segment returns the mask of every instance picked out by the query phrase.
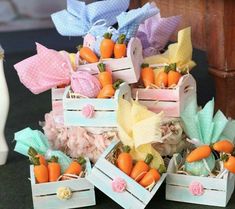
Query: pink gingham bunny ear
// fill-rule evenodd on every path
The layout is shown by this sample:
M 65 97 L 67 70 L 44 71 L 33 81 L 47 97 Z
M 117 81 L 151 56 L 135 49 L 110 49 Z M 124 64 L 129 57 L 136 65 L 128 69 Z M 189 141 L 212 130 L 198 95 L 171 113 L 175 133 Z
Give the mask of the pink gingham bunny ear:
M 32 93 L 37 94 L 41 93 L 54 87 L 63 84 L 68 84 L 70 81 L 70 76 L 71 66 L 67 60 L 67 59 L 63 54 L 51 49 L 49 49 L 38 43 L 36 43 L 37 49 L 37 55 L 32 56 L 14 65 L 14 69 L 15 68 L 21 81 Z

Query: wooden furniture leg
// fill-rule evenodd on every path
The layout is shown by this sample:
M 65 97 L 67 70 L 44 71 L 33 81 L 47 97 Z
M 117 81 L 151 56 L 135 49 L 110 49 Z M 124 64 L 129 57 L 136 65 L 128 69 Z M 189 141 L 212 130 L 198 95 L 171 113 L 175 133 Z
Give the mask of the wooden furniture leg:
M 216 108 L 222 110 L 226 115 L 230 117 L 235 118 L 235 1 L 231 0 L 223 0 L 218 1 L 212 0 L 207 0 L 206 27 L 206 39 L 208 58 L 209 67 L 209 71 L 213 77 L 215 81 L 216 89 Z

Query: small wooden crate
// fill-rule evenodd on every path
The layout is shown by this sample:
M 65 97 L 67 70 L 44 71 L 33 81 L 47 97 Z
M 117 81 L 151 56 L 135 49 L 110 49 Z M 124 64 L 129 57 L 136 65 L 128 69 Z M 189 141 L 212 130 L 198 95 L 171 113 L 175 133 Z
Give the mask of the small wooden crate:
M 58 123 L 63 123 L 64 118 L 63 115 L 63 97 L 65 90 L 65 88 L 52 88 L 51 91 L 51 95 L 52 107 L 54 120 Z
M 184 175 L 180 174 L 176 174 L 176 169 L 175 164 L 172 158 L 169 164 L 167 172 L 166 185 L 166 199 L 175 201 L 207 205 L 225 207 L 230 199 L 233 192 L 234 191 L 235 175 L 228 173 L 221 179 L 208 177 L 192 176 Z M 195 182 L 199 182 L 203 185 L 204 189 L 204 193 L 200 196 L 196 196 L 192 194 L 189 190 L 189 186 L 191 182 Z M 176 158 L 180 163 L 180 154 Z
M 107 155 L 117 146 L 119 145 L 120 141 L 113 141 L 111 145 L 107 148 L 93 167 L 91 172 L 86 178 L 99 189 L 107 195 L 124 208 L 129 209 L 144 209 L 157 191 L 163 182 L 167 174 L 163 174 L 160 180 L 154 186 L 151 191 L 149 191 L 143 187 L 127 175 L 106 159 Z M 111 182 L 115 177 L 119 177 L 125 180 L 127 184 L 126 190 L 120 193 L 114 192 L 112 189 Z
M 138 82 L 140 76 L 140 72 L 142 61 L 143 63 L 142 48 L 141 41 L 137 38 L 131 38 L 131 39 L 128 44 L 127 49 L 127 57 L 116 59 L 110 58 L 112 59 L 104 59 L 103 61 L 110 70 L 112 70 L 112 75 L 114 79 L 114 80 L 119 79 L 121 79 L 129 84 L 135 83 Z M 95 75 L 99 75 L 98 74 L 99 71 L 97 67 L 98 63 L 94 63 L 90 64 L 87 64 L 78 66 L 78 70 L 89 69 L 90 69 L 91 74 Z
M 85 98 L 70 98 L 69 95 L 70 87 L 66 88 L 63 98 L 64 118 L 64 124 L 68 126 L 76 126 L 97 127 L 116 127 L 117 125 L 116 115 L 116 111 L 118 104 L 118 98 L 124 98 L 128 100 L 131 98 L 131 91 L 129 85 L 126 83 L 122 83 L 119 88 L 115 93 L 114 98 L 107 99 Z M 89 104 L 94 107 L 95 113 L 92 118 L 87 118 L 82 115 L 82 108 Z
M 132 97 L 136 99 L 136 97 L 137 97 L 140 103 L 148 107 L 148 109 L 154 112 L 158 113 L 164 110 L 165 116 L 170 117 L 180 117 L 180 115 L 188 101 L 191 97 L 192 96 L 196 97 L 196 82 L 192 75 L 191 74 L 187 74 L 187 75 L 182 76 L 176 88 L 172 89 L 148 89 L 132 87 Z
M 85 178 L 76 179 L 72 180 L 67 180 L 55 182 L 36 184 L 33 170 L 33 166 L 31 164 L 30 169 L 30 173 L 32 192 L 33 201 L 34 209 L 65 209 L 76 208 L 94 205 L 96 204 L 94 186 Z M 56 196 L 57 190 L 62 187 L 67 187 L 71 189 L 72 193 L 71 199 L 66 200 L 61 200 Z M 91 171 L 91 167 L 90 163 L 87 158 L 86 168 L 87 176 Z

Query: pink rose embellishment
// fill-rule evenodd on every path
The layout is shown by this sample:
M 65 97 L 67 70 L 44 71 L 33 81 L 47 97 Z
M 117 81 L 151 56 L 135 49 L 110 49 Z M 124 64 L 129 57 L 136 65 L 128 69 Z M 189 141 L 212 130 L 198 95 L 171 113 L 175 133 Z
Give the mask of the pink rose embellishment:
M 123 192 L 126 188 L 127 185 L 125 180 L 119 177 L 115 177 L 117 178 L 113 179 L 112 184 L 112 188 L 114 192 L 118 192 L 119 193 Z
M 89 104 L 88 104 L 82 108 L 82 115 L 87 118 L 92 118 L 93 117 L 95 112 L 94 108 L 95 107 Z
M 196 196 L 200 196 L 203 195 L 204 191 L 204 189 L 203 185 L 199 182 L 193 181 L 195 182 L 192 182 L 189 186 L 189 191 L 190 191 L 192 195 Z

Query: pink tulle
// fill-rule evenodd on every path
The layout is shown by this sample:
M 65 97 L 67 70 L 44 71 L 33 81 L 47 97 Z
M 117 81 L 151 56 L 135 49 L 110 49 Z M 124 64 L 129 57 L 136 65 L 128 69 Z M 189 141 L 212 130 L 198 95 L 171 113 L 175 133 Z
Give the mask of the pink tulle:
M 94 134 L 90 133 L 85 129 L 79 126 L 73 127 L 66 127 L 62 125 L 55 122 L 53 118 L 53 112 L 45 114 L 45 122 L 43 128 L 45 134 L 48 138 L 50 144 L 51 144 L 52 148 L 59 149 L 65 152 L 72 157 L 76 158 L 79 156 L 85 156 L 89 157 L 92 162 L 96 162 L 96 161 L 105 149 L 110 143 L 115 133 L 110 134 L 106 133 L 100 134 Z

